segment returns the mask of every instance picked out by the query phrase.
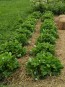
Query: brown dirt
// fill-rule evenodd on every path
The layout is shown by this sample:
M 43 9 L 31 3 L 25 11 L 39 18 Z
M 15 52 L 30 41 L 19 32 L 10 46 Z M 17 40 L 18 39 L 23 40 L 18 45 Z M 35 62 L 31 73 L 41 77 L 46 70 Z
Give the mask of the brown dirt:
M 8 87 L 65 87 L 65 31 L 63 30 L 58 30 L 59 35 L 59 39 L 57 40 L 56 47 L 56 53 L 64 67 L 62 70 L 61 75 L 60 75 L 57 77 L 54 76 L 52 77 L 53 76 L 49 77 L 45 78 L 47 79 L 35 81 L 31 78 L 26 75 L 25 72 L 26 74 L 25 69 L 25 64 L 29 57 L 29 55 L 26 55 L 23 60 L 22 58 L 20 62 L 21 62 L 21 69 L 17 72 L 18 73 L 14 75 L 15 77 L 13 77 L 12 81 L 11 86 L 9 85 Z M 29 48 L 30 51 L 34 46 L 36 40 L 39 35 L 39 29 L 41 24 L 39 21 L 36 26 L 36 32 L 34 33 L 32 39 L 31 37 L 31 42 L 28 48 Z M 18 76 L 16 77 L 15 75 L 16 75 Z

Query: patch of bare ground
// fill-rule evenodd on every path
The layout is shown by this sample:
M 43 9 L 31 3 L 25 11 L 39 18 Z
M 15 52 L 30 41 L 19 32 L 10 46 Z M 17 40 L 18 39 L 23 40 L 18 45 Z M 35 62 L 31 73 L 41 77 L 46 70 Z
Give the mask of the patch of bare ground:
M 28 60 L 29 56 L 29 55 L 27 52 L 27 54 L 28 55 L 24 56 L 25 57 L 20 60 L 21 66 L 20 70 L 18 71 L 14 74 L 12 79 L 11 80 L 11 84 L 10 82 L 11 86 L 10 85 L 7 87 L 65 87 L 65 30 L 58 30 L 59 38 L 56 43 L 56 53 L 59 58 L 59 59 L 63 65 L 64 67 L 62 70 L 62 71 L 60 75 L 56 77 L 55 76 L 51 77 L 53 76 L 49 77 L 45 78 L 47 79 L 35 81 L 31 78 L 26 75 L 25 65 Z M 28 52 L 32 49 L 34 47 L 36 39 L 37 39 L 39 35 L 39 31 L 41 24 L 41 23 L 39 20 L 36 26 L 36 32 L 35 32 L 30 40 L 31 41 L 29 46 L 26 48 L 28 48 Z

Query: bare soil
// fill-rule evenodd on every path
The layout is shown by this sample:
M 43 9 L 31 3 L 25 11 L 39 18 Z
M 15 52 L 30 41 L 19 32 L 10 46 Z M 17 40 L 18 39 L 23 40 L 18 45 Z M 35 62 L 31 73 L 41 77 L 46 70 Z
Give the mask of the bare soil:
M 36 32 L 35 32 L 30 40 L 30 45 L 26 48 L 28 48 L 28 52 L 26 56 L 23 56 L 25 57 L 19 60 L 21 65 L 21 68 L 19 69 L 18 70 L 12 77 L 12 80 L 10 77 L 10 82 L 11 80 L 10 84 L 12 84 L 7 87 L 65 87 L 65 30 L 58 30 L 59 38 L 56 43 L 56 53 L 59 58 L 59 59 L 63 65 L 64 67 L 62 70 L 61 74 L 57 77 L 53 76 L 54 77 L 51 76 L 46 78 L 46 79 L 35 81 L 30 77 L 26 75 L 25 65 L 28 60 L 29 56 L 29 51 L 34 47 L 37 37 L 38 39 L 40 29 L 41 23 L 39 20 L 36 26 Z

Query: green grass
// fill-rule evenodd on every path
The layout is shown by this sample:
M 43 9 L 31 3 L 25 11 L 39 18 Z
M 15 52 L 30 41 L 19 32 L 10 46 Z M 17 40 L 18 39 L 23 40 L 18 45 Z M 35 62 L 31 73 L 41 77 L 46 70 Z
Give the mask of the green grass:
M 0 34 L 2 34 L 0 35 L 0 40 L 3 39 L 4 42 L 6 39 L 10 38 L 11 35 L 13 35 L 14 32 L 14 25 L 16 25 L 18 23 L 18 20 L 22 18 L 22 19 L 25 19 L 27 16 L 28 15 L 28 11 L 30 10 L 30 0 L 0 0 Z M 2 35 L 2 36 L 1 36 Z M 0 42 L 1 42 L 1 41 Z

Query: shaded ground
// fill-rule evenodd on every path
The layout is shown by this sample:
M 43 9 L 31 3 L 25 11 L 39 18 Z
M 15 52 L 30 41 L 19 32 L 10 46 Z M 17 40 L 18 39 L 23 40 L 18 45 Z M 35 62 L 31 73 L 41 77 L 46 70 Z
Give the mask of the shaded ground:
M 26 75 L 25 68 L 25 64 L 29 57 L 29 55 L 27 52 L 27 54 L 24 58 L 24 59 L 19 60 L 21 64 L 21 69 L 15 73 L 16 74 L 12 76 L 14 76 L 11 80 L 10 78 L 11 82 L 11 86 L 7 86 L 10 87 L 65 87 L 65 31 L 63 30 L 58 30 L 59 35 L 59 39 L 57 40 L 56 47 L 56 53 L 64 67 L 64 69 L 62 69 L 61 75 L 57 76 L 59 77 L 52 76 L 54 77 L 50 76 L 52 77 L 47 77 L 46 79 L 37 81 L 36 82 L 31 78 Z M 39 35 L 39 31 L 41 23 L 40 21 L 39 21 L 36 26 L 36 31 L 33 35 L 33 37 L 29 40 L 31 40 L 30 45 L 27 47 L 29 52 L 30 49 L 31 50 L 34 46 L 35 42 Z

